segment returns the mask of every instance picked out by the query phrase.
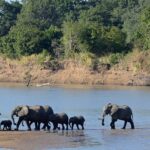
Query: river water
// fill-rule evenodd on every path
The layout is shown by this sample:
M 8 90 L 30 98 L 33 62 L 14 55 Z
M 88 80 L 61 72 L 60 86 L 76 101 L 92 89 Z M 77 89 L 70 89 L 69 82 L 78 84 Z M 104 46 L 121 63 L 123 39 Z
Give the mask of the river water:
M 129 87 L 111 86 L 89 87 L 74 86 L 72 87 L 65 86 L 63 87 L 34 87 L 14 86 L 2 85 L 0 88 L 0 111 L 2 114 L 1 119 L 10 119 L 10 115 L 13 108 L 18 105 L 49 105 L 53 108 L 55 112 L 66 112 L 70 117 L 76 115 L 82 115 L 86 118 L 85 125 L 85 131 L 77 131 L 75 130 L 69 135 L 72 139 L 72 147 L 68 148 L 62 146 L 61 150 L 71 150 L 75 149 L 82 150 L 120 150 L 150 150 L 150 87 Z M 116 121 L 116 130 L 111 130 L 109 125 L 110 123 L 110 116 L 106 117 L 105 122 L 105 127 L 101 126 L 101 122 L 98 119 L 103 106 L 109 102 L 114 103 L 121 105 L 125 104 L 130 106 L 133 111 L 135 127 L 135 130 L 131 130 L 129 123 L 126 130 L 121 129 L 124 122 L 120 121 Z M 26 126 L 22 129 L 26 130 Z

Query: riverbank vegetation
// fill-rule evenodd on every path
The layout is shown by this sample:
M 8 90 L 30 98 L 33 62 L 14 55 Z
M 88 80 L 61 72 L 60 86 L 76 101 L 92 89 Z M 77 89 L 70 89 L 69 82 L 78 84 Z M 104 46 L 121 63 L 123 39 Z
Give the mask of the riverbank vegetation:
M 144 60 L 149 56 L 150 42 L 150 9 L 149 0 L 74 0 L 62 0 L 64 1 L 56 0 L 30 0 L 14 1 L 8 2 L 4 0 L 0 0 L 0 55 L 8 59 L 22 61 L 20 62 L 30 59 L 36 56 L 37 65 L 42 65 L 46 68 L 54 71 L 62 69 L 66 63 L 66 61 L 76 63 L 76 65 L 81 64 L 85 66 L 90 70 L 100 73 L 104 70 L 109 70 L 117 65 L 121 66 L 120 68 L 132 67 L 132 64 L 125 63 L 128 57 L 128 63 L 137 58 L 133 64 L 140 58 L 141 62 L 136 63 L 134 71 L 146 68 L 145 71 L 149 70 L 149 64 L 148 60 Z M 135 53 L 139 57 L 135 57 Z M 126 69 L 131 70 L 132 68 Z

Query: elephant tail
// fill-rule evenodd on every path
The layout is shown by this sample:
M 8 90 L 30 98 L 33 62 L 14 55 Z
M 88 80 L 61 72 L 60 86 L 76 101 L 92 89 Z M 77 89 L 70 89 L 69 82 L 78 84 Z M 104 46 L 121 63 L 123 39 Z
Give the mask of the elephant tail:
M 133 112 L 131 115 L 131 119 L 133 120 Z
M 133 122 L 133 116 L 132 109 L 130 113 L 131 116 L 130 117 Z

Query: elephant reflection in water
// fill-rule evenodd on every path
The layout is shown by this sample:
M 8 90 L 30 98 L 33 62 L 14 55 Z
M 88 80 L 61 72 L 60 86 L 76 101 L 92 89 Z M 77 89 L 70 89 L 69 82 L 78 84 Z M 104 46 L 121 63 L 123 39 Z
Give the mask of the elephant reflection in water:
M 108 103 L 107 105 L 103 107 L 102 118 L 102 125 L 104 125 L 104 119 L 106 115 L 110 115 L 112 120 L 111 119 L 110 127 L 111 125 L 111 129 L 115 129 L 115 122 L 118 120 L 122 120 L 124 121 L 124 125 L 122 129 L 125 129 L 126 127 L 127 122 L 129 122 L 131 125 L 131 129 L 134 129 L 133 116 L 131 108 L 129 106 L 125 105 L 120 106 L 115 104 Z

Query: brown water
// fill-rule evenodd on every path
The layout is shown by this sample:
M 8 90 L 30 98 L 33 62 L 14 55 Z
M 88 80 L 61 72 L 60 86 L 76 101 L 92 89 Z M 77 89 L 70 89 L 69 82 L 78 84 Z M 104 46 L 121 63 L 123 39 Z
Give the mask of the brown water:
M 10 119 L 10 114 L 12 109 L 17 105 L 48 105 L 52 106 L 55 112 L 66 112 L 69 116 L 78 115 L 82 115 L 86 117 L 85 127 L 84 131 L 76 131 L 63 132 L 59 131 L 58 134 L 61 136 L 69 136 L 70 140 L 72 146 L 69 148 L 64 146 L 60 149 L 65 150 L 71 149 L 86 150 L 94 150 L 98 149 L 105 150 L 149 150 L 150 148 L 150 87 L 121 87 L 115 86 L 88 87 L 80 87 L 76 86 L 72 87 L 42 87 L 38 88 L 34 87 L 12 86 L 7 85 L 7 86 L 2 85 L 0 88 L 0 111 L 2 114 L 1 119 Z M 117 121 L 116 126 L 117 130 L 110 130 L 110 119 L 108 116 L 106 119 L 105 125 L 103 128 L 98 118 L 103 106 L 109 102 L 114 103 L 122 105 L 124 104 L 128 105 L 132 108 L 134 117 L 135 130 L 131 130 L 128 124 L 126 130 L 119 129 L 123 126 L 123 121 Z M 20 129 L 26 130 L 26 127 L 22 128 Z M 47 147 L 47 149 L 55 149 L 53 148 Z

